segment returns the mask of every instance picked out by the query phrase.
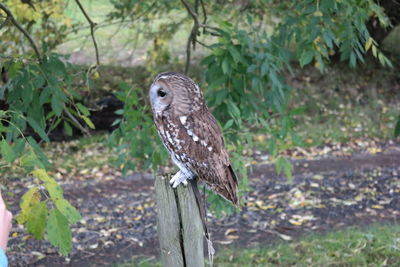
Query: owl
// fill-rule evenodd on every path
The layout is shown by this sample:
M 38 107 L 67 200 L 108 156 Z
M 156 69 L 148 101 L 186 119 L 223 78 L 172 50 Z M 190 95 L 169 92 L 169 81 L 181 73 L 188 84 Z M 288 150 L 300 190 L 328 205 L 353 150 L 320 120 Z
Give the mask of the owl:
M 170 183 L 174 189 L 181 183 L 187 186 L 187 179 L 193 179 L 197 177 L 215 192 L 239 207 L 239 202 L 237 194 L 237 187 L 238 183 L 237 178 L 232 168 L 229 156 L 224 146 L 224 141 L 219 127 L 216 120 L 209 110 L 204 101 L 203 95 L 198 85 L 190 78 L 182 74 L 174 72 L 166 72 L 157 75 L 149 90 L 149 98 L 151 103 L 154 121 L 160 137 L 163 143 L 171 156 L 172 160 L 180 169 L 170 180 Z

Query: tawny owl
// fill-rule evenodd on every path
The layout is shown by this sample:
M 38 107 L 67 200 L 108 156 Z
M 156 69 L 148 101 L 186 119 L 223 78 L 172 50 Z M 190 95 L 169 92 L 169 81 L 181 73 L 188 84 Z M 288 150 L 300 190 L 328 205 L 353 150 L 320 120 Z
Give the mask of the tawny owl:
M 228 154 L 224 146 L 224 141 L 218 124 L 206 105 L 199 87 L 193 80 L 182 74 L 174 72 L 165 72 L 158 75 L 150 87 L 149 96 L 156 126 L 159 134 L 174 163 L 181 169 L 171 178 L 170 183 L 175 188 L 181 183 L 187 185 L 187 179 L 192 179 L 196 177 L 203 181 L 214 191 L 234 204 L 239 206 L 239 202 L 237 194 L 237 178 L 231 166 Z

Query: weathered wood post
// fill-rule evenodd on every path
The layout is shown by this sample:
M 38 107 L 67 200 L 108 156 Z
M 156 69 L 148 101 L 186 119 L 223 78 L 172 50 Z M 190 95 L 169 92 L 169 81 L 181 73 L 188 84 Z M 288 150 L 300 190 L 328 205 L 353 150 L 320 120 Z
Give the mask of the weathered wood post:
M 169 185 L 170 175 L 165 175 L 161 176 L 157 176 L 155 180 L 155 184 L 157 207 L 157 217 L 158 223 L 157 227 L 161 253 L 162 263 L 164 267 L 204 267 L 204 241 L 202 221 L 196 201 L 196 197 L 191 183 L 186 187 L 179 185 L 177 189 L 174 189 Z

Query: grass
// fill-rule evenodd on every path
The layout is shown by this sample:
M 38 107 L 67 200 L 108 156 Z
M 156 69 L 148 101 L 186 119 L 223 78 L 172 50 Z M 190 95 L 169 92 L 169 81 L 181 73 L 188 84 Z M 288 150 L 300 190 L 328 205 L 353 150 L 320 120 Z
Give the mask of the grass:
M 352 227 L 341 230 L 331 232 L 327 234 L 314 234 L 302 237 L 291 242 L 283 242 L 269 246 L 262 246 L 251 248 L 246 248 L 234 247 L 218 249 L 215 260 L 215 266 L 228 267 L 285 266 L 400 266 L 400 225 L 396 224 L 392 225 L 380 225 L 376 224 L 371 226 L 363 228 Z M 152 266 L 161 266 L 159 260 L 152 258 L 149 259 L 143 258 L 130 263 L 120 264 L 116 264 L 117 267 L 124 267 L 139 266 L 143 267 Z

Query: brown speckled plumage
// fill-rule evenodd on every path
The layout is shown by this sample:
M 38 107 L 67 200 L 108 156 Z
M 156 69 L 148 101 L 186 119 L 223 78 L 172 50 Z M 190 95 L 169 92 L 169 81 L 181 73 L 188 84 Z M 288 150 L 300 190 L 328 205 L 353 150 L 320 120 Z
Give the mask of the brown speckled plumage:
M 214 191 L 234 204 L 239 206 L 239 201 L 237 195 L 237 179 L 230 162 L 228 154 L 224 146 L 223 138 L 219 127 L 214 117 L 208 109 L 204 101 L 202 93 L 197 85 L 189 78 L 181 74 L 173 72 L 159 74 L 155 79 L 150 90 L 150 99 L 152 104 L 154 119 L 156 125 L 160 136 L 175 163 L 189 179 L 196 176 L 203 181 Z

